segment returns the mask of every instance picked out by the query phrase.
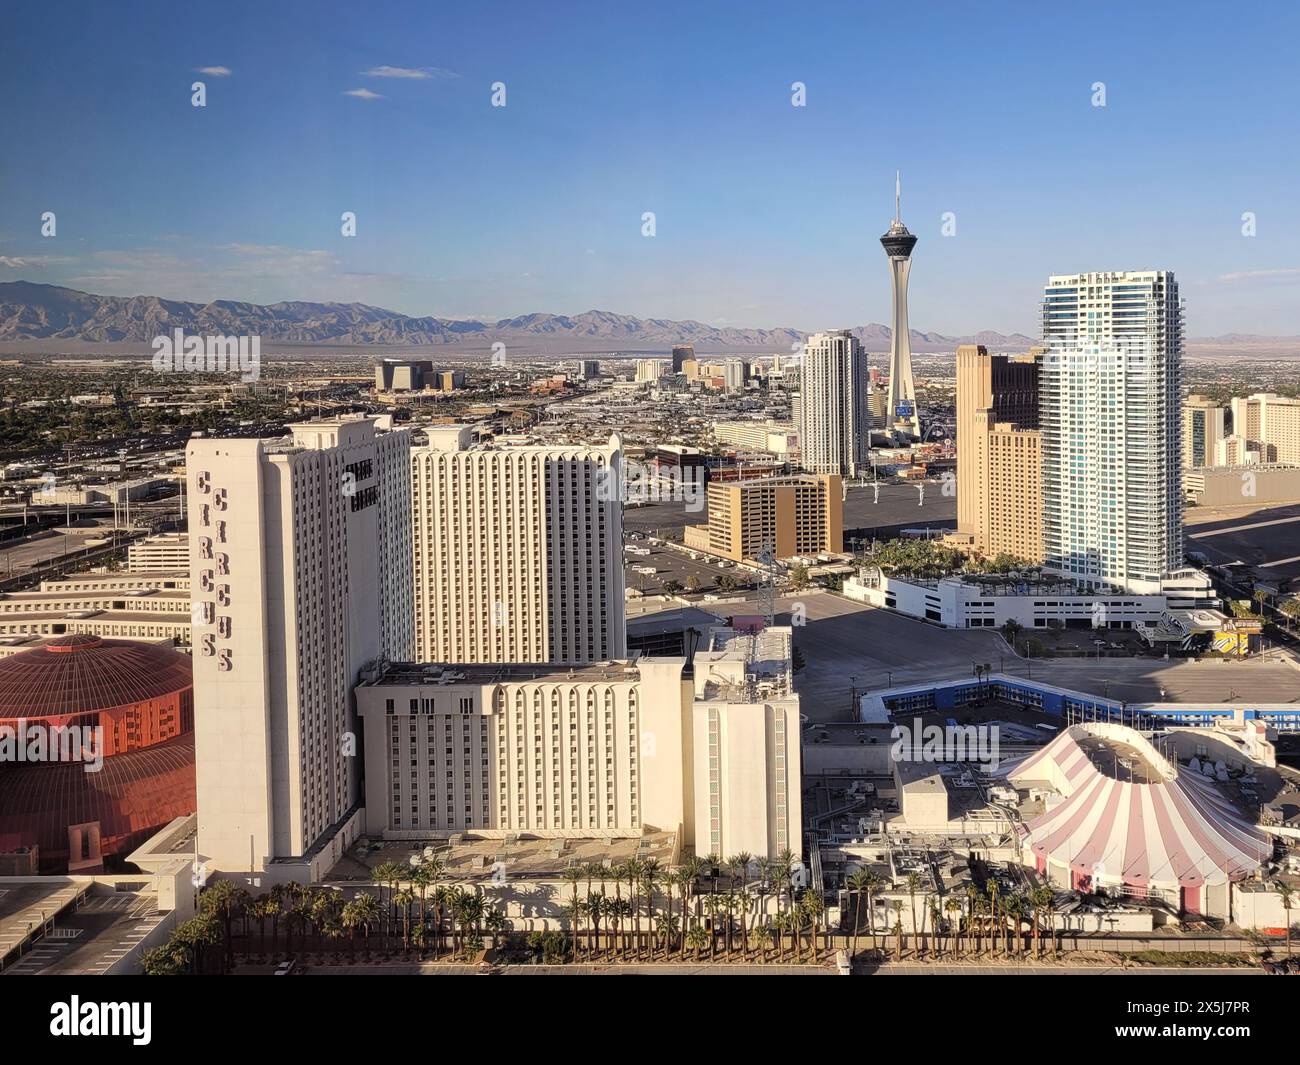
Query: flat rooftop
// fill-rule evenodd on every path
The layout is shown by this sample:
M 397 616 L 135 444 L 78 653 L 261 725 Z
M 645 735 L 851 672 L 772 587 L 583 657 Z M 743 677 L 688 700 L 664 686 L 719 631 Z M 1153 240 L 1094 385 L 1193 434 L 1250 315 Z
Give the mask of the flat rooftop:
M 677 833 L 651 830 L 640 837 L 541 838 L 524 834 L 502 838 L 486 838 L 468 833 L 424 841 L 369 841 L 365 851 L 355 845 L 327 874 L 326 881 L 371 881 L 370 870 L 387 861 L 407 865 L 413 855 L 437 857 L 445 866 L 440 880 L 476 881 L 490 879 L 501 862 L 511 879 L 559 879 L 568 868 L 597 864 L 616 864 L 635 858 L 657 860 L 663 868 L 677 860 Z
M 549 664 L 478 664 L 390 663 L 378 677 L 362 682 L 361 687 L 387 686 L 478 684 L 512 681 L 547 681 L 588 680 L 639 681 L 639 672 L 630 661 L 620 661 L 581 665 Z
M 24 883 L 11 882 L 0 889 L 0 957 L 7 956 L 3 972 L 8 975 L 102 975 L 132 952 L 166 915 L 158 910 L 156 895 L 143 891 L 112 891 L 100 886 L 53 877 Z M 42 936 L 24 945 L 28 933 L 52 918 L 53 924 Z M 22 943 L 21 957 L 16 948 Z

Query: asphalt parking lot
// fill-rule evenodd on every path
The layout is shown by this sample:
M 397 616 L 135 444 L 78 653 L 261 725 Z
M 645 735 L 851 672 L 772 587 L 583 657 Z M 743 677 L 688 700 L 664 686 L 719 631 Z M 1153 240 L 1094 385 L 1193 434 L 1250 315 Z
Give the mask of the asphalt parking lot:
M 1279 579 L 1300 578 L 1300 503 L 1259 509 L 1244 507 L 1189 507 L 1186 511 L 1186 550 L 1203 552 L 1212 564 L 1239 562 L 1255 567 L 1264 575 Z
M 738 581 L 741 586 L 752 585 L 756 575 L 750 570 L 736 566 L 720 567 L 717 562 L 702 554 L 698 560 L 692 560 L 689 554 L 679 549 L 650 544 L 646 541 L 628 540 L 626 547 L 651 551 L 647 557 L 625 551 L 625 570 L 627 587 L 639 590 L 646 594 L 660 593 L 662 582 L 676 579 L 684 588 L 692 575 L 700 580 L 700 593 L 717 593 L 716 581 L 724 574 L 728 574 Z M 653 567 L 656 572 L 652 575 L 635 572 L 635 567 Z
M 896 484 L 880 484 L 878 491 L 871 485 L 850 487 L 844 502 L 843 525 L 846 537 L 855 534 L 868 538 L 886 539 L 895 537 L 905 528 L 953 529 L 956 524 L 956 498 L 954 494 L 944 495 L 942 483 L 934 479 L 918 483 Z

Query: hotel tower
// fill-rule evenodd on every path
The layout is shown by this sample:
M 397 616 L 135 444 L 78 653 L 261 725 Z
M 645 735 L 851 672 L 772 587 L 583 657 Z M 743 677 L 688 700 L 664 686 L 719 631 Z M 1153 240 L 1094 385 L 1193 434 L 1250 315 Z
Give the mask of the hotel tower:
M 1040 379 L 1043 485 L 1043 530 L 1045 567 L 1090 587 L 1111 586 L 1138 594 L 1158 594 L 1166 577 L 1183 565 L 1182 416 L 1182 311 L 1174 273 L 1158 270 L 1083 273 L 1050 277 L 1043 297 L 1043 337 L 1046 347 Z

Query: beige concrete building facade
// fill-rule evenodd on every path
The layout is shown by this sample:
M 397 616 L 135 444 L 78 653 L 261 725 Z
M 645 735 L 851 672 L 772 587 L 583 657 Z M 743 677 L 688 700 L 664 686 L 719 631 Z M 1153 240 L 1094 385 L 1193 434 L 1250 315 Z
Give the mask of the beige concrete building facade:
M 765 549 L 771 549 L 776 557 L 813 556 L 825 552 L 838 553 L 843 551 L 843 481 L 837 474 L 808 474 L 729 482 L 711 482 L 708 489 L 709 520 L 706 526 L 687 527 L 686 544 L 734 561 L 756 560 Z
M 690 670 L 682 657 L 608 662 L 581 667 L 394 664 L 365 673 L 355 695 L 365 730 L 367 796 L 366 833 L 390 839 L 429 839 L 469 832 L 492 839 L 526 834 L 543 838 L 639 837 L 657 831 L 680 832 L 685 845 L 701 854 L 746 852 L 771 858 L 787 847 L 798 850 L 800 835 L 800 742 L 798 700 L 790 681 L 790 629 L 770 629 L 756 635 L 721 629 L 712 631 Z
M 130 545 L 127 552 L 127 568 L 134 572 L 168 572 L 189 569 L 189 546 L 188 535 L 183 532 L 167 532 L 149 536 Z
M 292 425 L 289 441 L 194 438 L 187 449 L 194 657 L 195 727 L 199 859 L 212 869 L 259 875 L 273 868 L 286 879 L 310 879 L 336 860 L 360 826 L 359 737 L 352 692 L 362 666 L 376 660 L 409 658 L 414 651 L 408 431 L 377 434 L 373 418 L 346 416 Z
M 1038 431 L 1038 388 L 1039 352 L 1022 356 L 990 355 L 983 345 L 960 345 L 957 351 L 957 480 L 958 536 L 974 550 L 990 557 L 1005 551 L 1031 562 L 1042 561 L 1042 494 L 1041 435 Z
M 766 452 L 787 460 L 797 455 L 799 447 L 797 434 L 793 424 L 759 421 L 714 422 L 714 436 L 718 443 L 749 450 Z
M 1300 499 L 1300 466 L 1286 466 L 1274 464 L 1252 464 L 1241 466 L 1227 466 L 1189 470 L 1185 475 L 1184 485 L 1189 503 L 1200 506 L 1246 506 L 1261 507 L 1272 504 L 1292 503 Z
M 1246 397 L 1232 398 L 1233 434 L 1259 444 L 1259 462 L 1300 466 L 1300 398 L 1288 397 L 1270 393 L 1259 393 Z
M 431 662 L 484 663 L 491 662 L 582 663 L 623 657 L 626 653 L 622 551 L 622 442 L 614 435 L 606 446 L 471 446 L 465 427 L 447 426 L 429 430 L 429 446 L 411 453 L 414 518 L 415 632 L 418 659 Z
M 1035 565 L 1043 560 L 1042 515 L 1042 435 L 1040 431 L 1022 429 L 1013 423 L 999 422 L 988 425 L 983 437 L 986 460 L 985 494 L 980 511 L 981 521 L 978 536 L 985 556 L 994 557 L 1005 552 Z M 991 412 L 985 411 L 982 416 L 989 417 Z

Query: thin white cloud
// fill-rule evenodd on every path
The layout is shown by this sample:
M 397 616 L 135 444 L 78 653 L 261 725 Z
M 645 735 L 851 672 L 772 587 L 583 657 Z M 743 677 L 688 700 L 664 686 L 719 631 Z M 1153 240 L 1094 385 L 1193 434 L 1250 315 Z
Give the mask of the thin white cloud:
M 65 263 L 71 261 L 70 257 L 41 255 L 33 256 L 10 256 L 0 255 L 0 267 L 12 269 L 41 269 L 47 266 Z
M 375 93 L 368 89 L 362 87 L 343 92 L 344 95 L 366 100 L 375 100 L 383 98 L 382 94 Z
M 431 67 L 410 68 L 387 65 L 381 65 L 362 72 L 363 76 L 394 79 L 419 80 L 426 80 L 435 79 L 444 80 L 460 77 L 457 72 L 445 68 Z
M 1300 278 L 1300 268 L 1279 268 L 1229 273 L 1221 275 L 1218 280 L 1223 283 L 1234 283 L 1258 281 L 1269 281 L 1290 280 Z
M 228 67 L 217 65 L 219 66 L 211 66 L 196 68 L 196 72 L 213 77 L 227 77 L 231 75 L 232 71 Z

